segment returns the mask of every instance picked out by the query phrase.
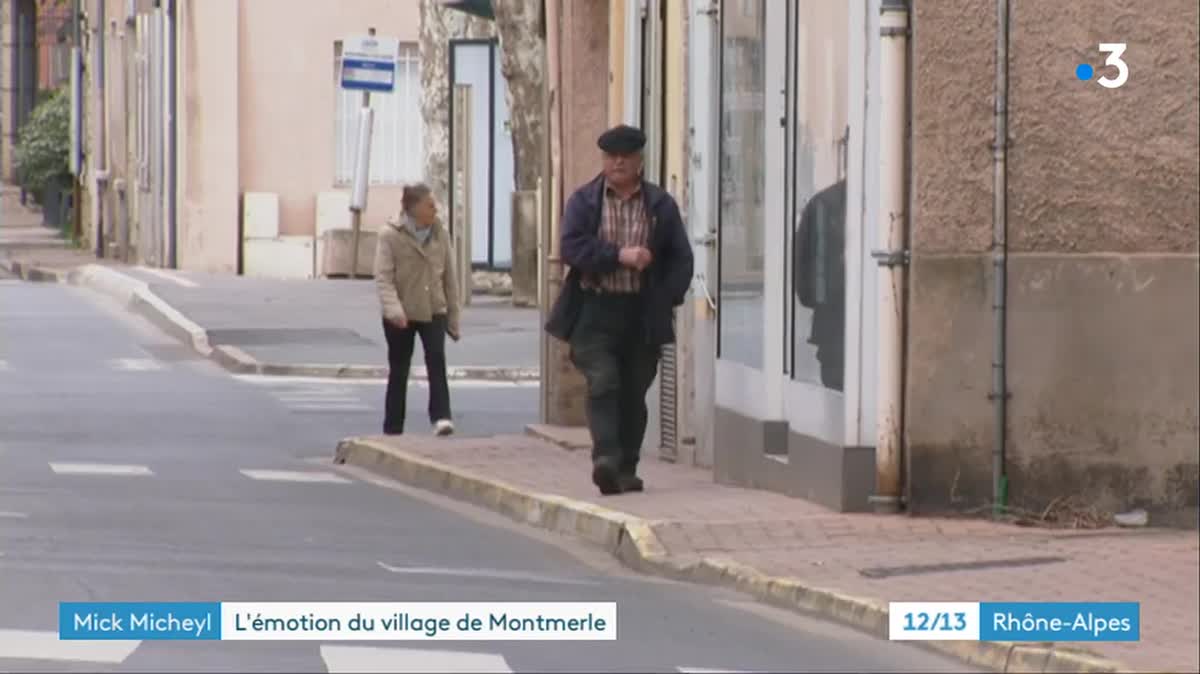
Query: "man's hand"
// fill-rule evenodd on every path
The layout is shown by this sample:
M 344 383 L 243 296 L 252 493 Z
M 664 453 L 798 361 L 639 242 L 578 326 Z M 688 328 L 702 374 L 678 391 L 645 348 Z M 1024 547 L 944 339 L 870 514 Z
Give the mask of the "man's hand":
M 408 325 L 406 314 L 401 313 L 401 314 L 388 318 L 387 321 L 397 328 L 402 329 L 406 329 Z
M 631 246 L 620 249 L 619 260 L 622 265 L 641 271 L 650 265 L 653 257 L 649 249 L 639 246 Z
M 458 328 L 447 328 L 447 333 L 450 338 L 455 342 L 459 341 L 461 337 L 460 332 Z

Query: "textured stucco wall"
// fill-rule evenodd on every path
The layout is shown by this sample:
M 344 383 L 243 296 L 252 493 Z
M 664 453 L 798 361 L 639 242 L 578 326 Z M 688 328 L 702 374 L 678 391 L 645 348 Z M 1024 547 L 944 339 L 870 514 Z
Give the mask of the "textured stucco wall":
M 1010 250 L 1022 252 L 1099 252 L 1108 253 L 1197 252 L 1198 176 L 1197 135 L 1200 128 L 1200 64 L 1197 45 L 1200 4 L 1192 0 L 1156 0 L 1152 3 L 1109 0 L 1073 0 L 1069 2 L 1013 2 L 1010 72 L 1011 135 L 1015 142 L 1010 151 L 1009 184 Z M 1115 73 L 1097 48 L 1100 42 L 1126 42 L 1130 77 L 1123 87 L 1113 90 L 1074 79 L 1076 64 L 1090 62 L 1098 75 Z
M 239 178 L 239 39 L 239 0 L 192 0 L 179 6 L 180 33 L 178 58 L 180 67 L 178 141 L 178 262 L 181 269 L 233 274 L 237 270 L 240 203 Z
M 1200 141 L 1197 4 L 1186 0 L 1161 0 L 1149 8 L 1115 0 L 1081 0 L 1071 3 L 1011 2 L 1008 315 L 1008 462 L 1012 504 L 1037 508 L 1060 496 L 1081 495 L 1103 508 L 1118 509 L 1141 505 L 1167 511 L 1197 502 L 1198 393 L 1198 233 Z M 907 421 L 911 497 L 914 507 L 972 504 L 990 500 L 994 420 L 989 394 L 993 345 L 992 167 L 995 6 L 991 0 L 917 1 L 915 11 L 914 187 Z M 1118 91 L 1074 79 L 1074 67 L 1083 61 L 1106 73 L 1098 43 L 1127 41 L 1130 81 Z

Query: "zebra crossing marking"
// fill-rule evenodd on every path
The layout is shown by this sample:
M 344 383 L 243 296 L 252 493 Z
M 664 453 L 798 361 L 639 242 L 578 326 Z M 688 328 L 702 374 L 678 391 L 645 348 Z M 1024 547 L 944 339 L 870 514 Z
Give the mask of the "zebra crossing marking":
M 240 473 L 252 479 L 266 481 L 313 483 L 325 483 L 350 484 L 350 480 L 333 473 L 321 471 L 295 471 L 260 469 L 241 469 Z
M 50 462 L 49 465 L 52 471 L 58 474 L 67 475 L 146 476 L 155 475 L 147 466 L 141 465 L 82 463 L 70 463 Z
M 113 369 L 125 371 L 154 371 L 163 369 L 162 365 L 153 359 L 139 358 L 118 358 L 110 360 L 110 364 Z
M 352 672 L 366 674 L 410 674 L 427 673 L 432 674 L 466 672 L 509 674 L 513 672 L 503 655 L 490 653 L 402 648 L 389 648 L 331 645 L 323 645 L 319 651 L 329 674 L 339 674 Z
M 0 659 L 31 660 L 112 664 L 122 664 L 138 647 L 141 641 L 84 641 L 60 640 L 57 631 L 12 630 L 0 629 Z

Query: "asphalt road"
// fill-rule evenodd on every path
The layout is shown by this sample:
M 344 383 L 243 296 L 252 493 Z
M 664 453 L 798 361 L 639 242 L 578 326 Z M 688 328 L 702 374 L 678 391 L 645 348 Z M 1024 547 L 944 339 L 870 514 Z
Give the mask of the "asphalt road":
M 327 464 L 335 442 L 347 434 L 376 432 L 381 389 L 376 385 L 339 386 L 302 381 L 272 383 L 229 375 L 85 290 L 0 281 L 0 671 L 702 671 L 963 671 L 960 665 L 909 645 L 883 642 L 848 630 L 760 606 L 727 592 L 628 575 L 601 553 L 483 512 Z M 619 639 L 615 642 L 391 642 L 327 644 L 316 642 L 63 642 L 56 639 L 59 601 L 616 601 Z M 513 431 L 533 417 L 536 389 L 458 387 L 453 391 L 463 432 Z M 422 427 L 420 394 L 413 392 L 411 429 Z

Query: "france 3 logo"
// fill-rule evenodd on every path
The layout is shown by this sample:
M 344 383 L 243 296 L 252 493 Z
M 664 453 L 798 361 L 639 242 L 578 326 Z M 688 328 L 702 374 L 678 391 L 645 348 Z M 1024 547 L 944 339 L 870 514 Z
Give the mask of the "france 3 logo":
M 1111 89 L 1121 88 L 1129 78 L 1129 68 L 1123 57 L 1127 47 L 1126 43 L 1100 43 L 1098 47 L 1100 53 L 1108 55 L 1103 64 L 1106 68 L 1115 68 L 1115 76 L 1105 74 L 1095 80 L 1099 85 Z M 1096 74 L 1093 66 L 1086 62 L 1078 65 L 1075 71 L 1077 79 L 1084 81 L 1091 81 Z

